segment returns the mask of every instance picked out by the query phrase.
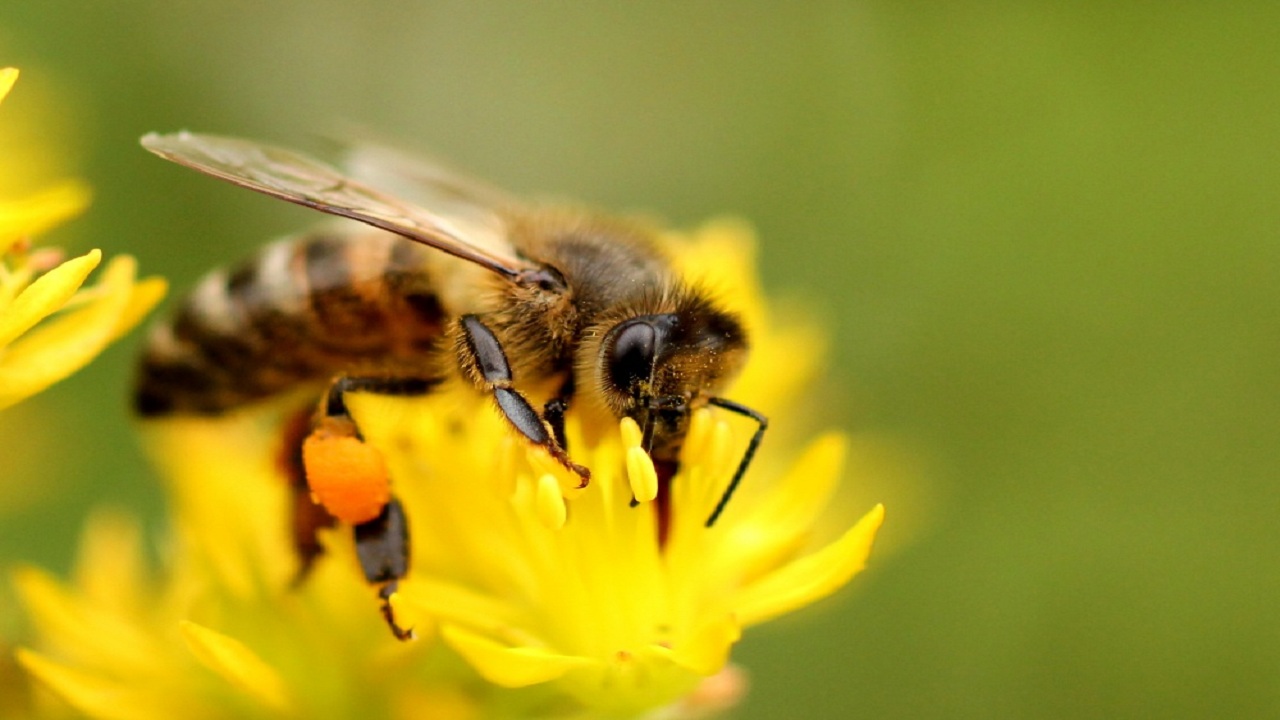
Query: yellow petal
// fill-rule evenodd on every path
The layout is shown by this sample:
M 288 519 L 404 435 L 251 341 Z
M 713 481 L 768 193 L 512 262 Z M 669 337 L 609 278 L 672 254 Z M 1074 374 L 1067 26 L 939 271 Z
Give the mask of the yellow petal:
M 562 655 L 534 647 L 510 647 L 455 625 L 448 625 L 442 628 L 442 636 L 482 677 L 499 686 L 511 688 L 524 687 L 560 678 L 572 669 L 593 663 L 584 657 Z
M 746 587 L 736 599 L 735 608 L 738 619 L 744 626 L 754 625 L 811 603 L 830 594 L 843 585 L 864 567 L 877 531 L 883 520 L 884 510 L 882 505 L 877 505 L 838 540 L 815 553 L 793 562 Z
M 0 347 L 4 347 L 49 315 L 63 306 L 77 291 L 91 272 L 97 267 L 101 259 L 101 252 L 95 249 L 85 255 L 65 262 L 41 276 L 24 289 L 0 315 Z
M 20 648 L 15 653 L 17 661 L 29 673 L 67 703 L 87 716 L 101 720 L 170 720 L 181 712 L 178 708 L 167 706 L 153 688 L 135 687 L 125 682 L 114 682 L 99 676 L 75 670 L 29 650 Z
M 102 281 L 94 290 L 101 295 L 83 307 L 63 315 L 25 335 L 12 345 L 0 359 L 0 409 L 11 405 L 63 379 L 88 363 L 112 340 L 126 329 L 121 321 L 136 322 L 142 315 L 141 309 L 158 300 L 160 287 L 151 282 L 136 294 L 133 287 L 134 265 L 132 258 L 120 255 L 107 265 Z
M 182 621 L 180 628 L 188 647 L 197 660 L 231 684 L 270 708 L 282 712 L 288 712 L 292 705 L 289 700 L 286 685 L 274 668 L 263 660 L 252 650 L 240 641 L 190 621 Z
M 275 587 L 296 571 L 296 559 L 285 533 L 278 532 L 277 522 L 289 515 L 286 494 L 278 492 L 281 483 L 276 466 L 277 438 L 263 432 L 252 416 L 221 418 L 181 418 L 151 425 L 145 429 L 156 459 L 172 483 L 176 520 L 188 562 L 208 569 L 219 588 L 247 602 L 266 587 Z
M 675 262 L 683 272 L 715 290 L 718 296 L 727 297 L 734 307 L 754 311 L 759 291 L 751 280 L 754 276 L 756 239 L 754 230 L 750 224 L 738 218 L 724 217 L 708 221 L 695 231 L 690 239 L 675 256 Z
M 0 69 L 0 102 L 4 99 L 18 78 L 19 72 L 17 68 L 7 67 Z
M 517 610 L 506 600 L 479 592 L 463 586 L 439 581 L 428 577 L 412 576 L 402 583 L 395 597 L 398 603 L 421 615 L 438 617 L 475 628 L 497 629 L 517 622 L 519 615 Z
M 815 519 L 826 506 L 836 485 L 844 459 L 847 442 L 843 434 L 829 433 L 811 443 L 783 480 L 773 487 L 764 502 L 759 503 L 746 518 L 731 527 L 723 547 L 724 556 L 718 562 L 727 567 L 735 567 L 747 583 L 775 568 L 799 549 L 806 539 Z
M 50 575 L 38 569 L 23 567 L 13 571 L 12 580 L 35 627 L 48 644 L 76 657 L 94 658 L 123 672 L 147 671 L 154 668 L 158 651 L 155 639 L 128 619 L 115 614 L 111 610 L 69 590 Z
M 741 638 L 741 628 L 734 618 L 727 616 L 720 616 L 705 623 L 672 652 L 672 661 L 702 676 L 709 676 L 721 670 L 728 662 L 730 648 Z
M 5 254 L 14 243 L 22 238 L 40 234 L 82 211 L 92 197 L 88 186 L 78 180 L 68 180 L 24 198 L 0 202 L 0 255 Z
M 765 520 L 770 524 L 809 527 L 825 508 L 836 486 L 847 448 L 847 437 L 838 433 L 826 433 L 810 443 L 780 486 L 781 491 L 771 495 L 776 502 L 767 503 Z
M 74 572 L 74 585 L 79 588 L 88 601 L 111 611 L 126 613 L 135 608 L 141 596 L 147 592 L 147 580 L 143 560 L 143 546 L 140 526 L 135 518 L 119 511 L 97 510 L 87 520 L 79 543 Z
M 167 292 L 168 284 L 164 278 L 156 277 L 147 277 L 133 285 L 128 303 L 116 320 L 115 329 L 112 340 L 118 339 L 132 329 L 163 299 Z
M 434 638 L 436 627 L 435 619 L 431 616 L 421 612 L 421 605 L 405 598 L 403 591 L 395 591 L 390 594 L 387 601 L 397 625 L 401 628 L 412 632 L 413 638 L 421 642 L 428 641 Z
M 467 693 L 464 688 L 444 687 L 423 687 L 411 684 L 406 684 L 395 689 L 387 717 L 393 720 L 480 720 L 485 717 L 481 704 L 478 699 Z

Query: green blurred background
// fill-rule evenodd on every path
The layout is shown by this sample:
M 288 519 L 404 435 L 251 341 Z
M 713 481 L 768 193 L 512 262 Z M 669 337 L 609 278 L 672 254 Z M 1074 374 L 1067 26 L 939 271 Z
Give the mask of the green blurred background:
M 839 598 L 748 634 L 737 655 L 754 677 L 742 718 L 1280 718 L 1280 553 L 1277 432 L 1280 422 L 1280 5 L 1273 3 L 649 3 L 645 4 L 71 1 L 8 0 L 0 10 L 0 61 L 25 73 L 0 115 L 44 106 L 67 173 L 84 176 L 97 191 L 91 212 L 46 240 L 137 254 L 145 272 L 166 274 L 180 290 L 209 268 L 316 219 L 310 214 L 176 170 L 136 147 L 141 133 L 187 127 L 322 148 L 313 138 L 351 121 L 434 152 L 514 190 L 579 197 L 605 207 L 655 211 L 684 226 L 725 211 L 747 216 L 761 231 L 764 278 L 772 290 L 800 289 L 833 331 L 831 414 L 853 430 L 895 438 L 922 471 L 914 489 L 886 489 L 888 550 Z M 105 502 L 142 510 L 157 528 L 164 503 L 129 429 L 123 394 L 136 335 L 74 379 L 4 415 L 0 563 L 23 559 L 65 570 L 84 513 Z

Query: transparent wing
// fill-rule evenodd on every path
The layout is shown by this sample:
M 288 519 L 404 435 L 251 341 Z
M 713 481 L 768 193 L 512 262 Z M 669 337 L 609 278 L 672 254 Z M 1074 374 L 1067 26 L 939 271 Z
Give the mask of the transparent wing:
M 499 253 L 508 252 L 511 244 L 505 217 L 514 210 L 523 209 L 524 203 L 502 190 L 465 175 L 430 158 L 406 152 L 402 149 L 363 137 L 341 141 L 344 148 L 343 166 L 352 177 L 365 184 L 432 211 L 455 227 L 476 246 Z
M 184 132 L 169 134 L 148 134 L 141 139 L 142 146 L 161 157 L 218 178 L 268 195 L 334 215 L 352 219 L 380 228 L 477 264 L 512 279 L 535 268 L 534 264 L 520 258 L 510 245 L 494 237 L 494 226 L 482 233 L 471 221 L 457 221 L 384 193 L 330 166 L 292 151 L 240 139 Z

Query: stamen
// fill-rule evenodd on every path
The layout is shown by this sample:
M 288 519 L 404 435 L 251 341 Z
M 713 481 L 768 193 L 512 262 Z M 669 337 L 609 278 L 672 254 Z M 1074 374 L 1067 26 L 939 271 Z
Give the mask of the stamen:
M 563 527 L 567 519 L 567 507 L 562 494 L 560 485 L 555 477 L 550 474 L 543 474 L 537 482 L 535 501 L 535 510 L 538 518 L 548 529 L 559 530 Z
M 643 446 L 644 434 L 636 421 L 630 417 L 621 419 L 619 424 L 625 455 L 625 459 L 628 482 L 634 499 L 632 505 L 649 502 L 656 498 L 658 490 L 657 474 L 651 458 Z
M 689 425 L 682 451 L 682 458 L 685 463 L 698 463 L 702 461 L 707 451 L 713 425 L 713 412 L 708 408 L 704 407 L 693 411 L 690 415 Z
M 658 480 L 656 470 L 650 456 L 641 447 L 631 447 L 627 449 L 626 464 L 628 479 L 633 496 L 637 502 L 649 502 L 656 498 L 658 491 Z
M 643 434 L 641 429 L 636 421 L 629 417 L 623 417 L 619 423 L 623 445 L 628 451 L 633 448 L 640 448 L 643 442 Z
M 707 460 L 713 468 L 732 468 L 732 432 L 729 423 L 722 419 L 715 419 L 711 428 L 710 437 L 707 449 Z

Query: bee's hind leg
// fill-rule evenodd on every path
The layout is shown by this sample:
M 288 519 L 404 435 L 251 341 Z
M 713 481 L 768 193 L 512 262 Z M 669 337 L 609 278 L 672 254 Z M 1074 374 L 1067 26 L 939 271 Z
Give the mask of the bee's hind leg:
M 298 559 L 298 565 L 291 584 L 296 587 L 306 580 L 314 564 L 324 552 L 324 548 L 318 537 L 320 530 L 334 526 L 337 520 L 321 505 L 314 501 L 308 485 L 303 454 L 303 443 L 312 430 L 312 409 L 305 408 L 291 416 L 285 423 L 279 463 L 289 481 L 292 542 Z
M 380 584 L 379 596 L 383 617 L 397 639 L 408 640 L 414 637 L 413 628 L 403 628 L 397 623 L 391 603 L 391 597 L 398 590 L 398 581 L 407 574 L 409 561 L 409 537 L 406 519 L 400 502 L 393 497 L 384 507 L 378 517 L 355 526 L 354 532 L 357 555 L 367 581 L 372 584 Z
M 346 394 L 350 392 L 369 392 L 392 395 L 421 395 L 430 392 L 439 381 L 414 378 L 379 378 L 341 377 L 332 384 L 303 444 L 303 465 L 312 498 L 334 517 L 352 524 L 358 560 L 368 582 L 379 586 L 382 614 L 397 639 L 406 640 L 413 637 L 412 629 L 403 628 L 396 622 L 391 604 L 399 580 L 408 573 L 410 546 L 407 522 L 402 506 L 390 491 L 390 479 L 381 452 L 366 443 L 347 407 Z

